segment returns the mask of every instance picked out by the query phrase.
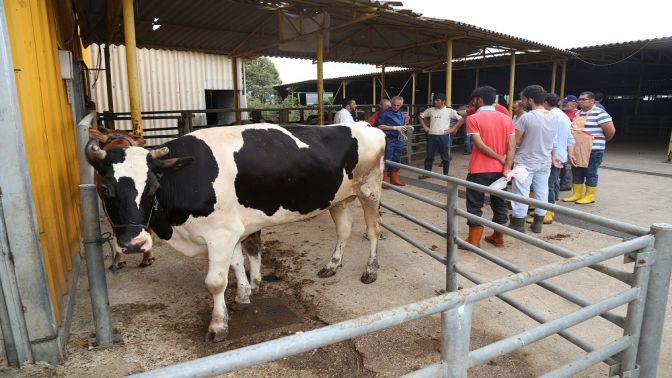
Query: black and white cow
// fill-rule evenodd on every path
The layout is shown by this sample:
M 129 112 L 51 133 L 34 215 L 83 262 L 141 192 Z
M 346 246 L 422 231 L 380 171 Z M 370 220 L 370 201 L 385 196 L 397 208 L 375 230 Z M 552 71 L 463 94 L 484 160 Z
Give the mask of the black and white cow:
M 343 250 L 351 232 L 352 219 L 346 203 L 358 198 L 362 204 L 370 243 L 370 254 L 361 281 L 368 284 L 376 280 L 378 266 L 376 248 L 380 232 L 378 207 L 380 199 L 385 138 L 381 131 L 362 123 L 326 127 L 300 126 L 281 127 L 269 124 L 261 124 L 199 130 L 167 143 L 164 148 L 152 153 L 144 148 L 132 147 L 103 151 L 94 143 L 87 144 L 86 153 L 89 161 L 104 179 L 100 189 L 104 204 L 121 250 L 144 252 L 152 248 L 152 238 L 147 231 L 148 227 L 179 251 L 188 256 L 207 255 L 210 261 L 205 284 L 215 300 L 208 332 L 218 341 L 225 338 L 228 330 L 224 291 L 227 285 L 229 266 L 233 265 L 238 283 L 238 301 L 249 301 L 249 286 L 243 266 L 241 240 L 265 227 L 311 218 L 328 209 L 336 225 L 337 239 L 330 261 L 317 273 L 322 277 L 332 276 L 341 265 Z M 252 289 L 261 283 L 259 254 L 249 254 Z

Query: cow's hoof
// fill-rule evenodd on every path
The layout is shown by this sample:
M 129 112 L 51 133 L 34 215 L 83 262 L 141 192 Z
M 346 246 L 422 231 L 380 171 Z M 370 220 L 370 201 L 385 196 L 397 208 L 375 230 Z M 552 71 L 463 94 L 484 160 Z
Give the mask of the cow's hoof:
M 229 306 L 232 310 L 237 311 L 241 311 L 251 306 L 251 302 L 244 303 L 240 303 L 235 301 Z
M 228 335 L 228 327 L 213 327 L 211 326 L 208 331 L 206 335 L 206 342 L 211 341 L 216 342 L 220 342 L 226 339 Z
M 317 275 L 322 278 L 325 278 L 333 276 L 336 274 L 336 270 L 333 268 L 327 268 L 325 267 L 318 271 Z
M 360 279 L 362 283 L 367 284 L 369 284 L 375 282 L 377 279 L 377 273 L 372 273 L 364 272 Z
M 258 294 L 261 284 L 261 280 L 257 279 L 253 279 L 251 286 L 252 293 L 253 295 Z
M 127 263 L 126 261 L 116 262 L 116 270 L 119 270 L 123 268 L 127 265 Z M 109 268 L 109 270 L 113 270 L 114 265 L 111 265 Z
M 153 257 L 150 258 L 146 260 L 143 260 L 139 265 L 140 269 L 141 268 L 147 267 L 152 265 L 155 260 L 155 258 Z

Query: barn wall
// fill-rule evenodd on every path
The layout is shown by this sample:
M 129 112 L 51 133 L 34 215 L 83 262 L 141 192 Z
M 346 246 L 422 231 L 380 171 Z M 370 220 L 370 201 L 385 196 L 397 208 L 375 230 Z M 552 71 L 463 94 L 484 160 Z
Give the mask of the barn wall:
M 182 110 L 200 110 L 206 107 L 205 90 L 233 90 L 233 76 L 231 60 L 228 56 L 186 51 L 147 49 L 138 49 L 137 55 L 139 80 L 141 99 L 141 111 Z M 125 46 L 111 45 L 110 50 L 111 74 L 113 87 L 114 112 L 131 112 L 128 97 L 128 88 Z M 94 70 L 92 79 L 95 101 L 99 112 L 108 111 L 107 84 L 104 69 L 106 68 L 102 48 L 97 45 L 91 45 L 88 49 L 91 61 L 91 66 Z M 143 120 L 143 128 L 157 128 L 174 127 L 178 124 L 176 120 Z M 238 63 L 239 75 L 238 89 L 243 90 L 243 63 L 240 59 Z M 206 125 L 205 114 L 196 114 L 193 125 Z M 166 131 L 150 132 L 146 135 L 159 135 L 176 134 L 175 129 Z M 114 127 L 130 130 L 130 122 L 118 122 Z M 246 106 L 245 97 L 241 94 L 241 108 Z M 167 140 L 152 140 L 150 144 L 162 143 Z

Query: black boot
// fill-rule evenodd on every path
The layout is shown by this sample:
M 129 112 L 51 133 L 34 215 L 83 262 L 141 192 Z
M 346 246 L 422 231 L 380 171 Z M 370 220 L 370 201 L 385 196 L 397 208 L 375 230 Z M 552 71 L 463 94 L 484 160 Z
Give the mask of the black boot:
M 535 214 L 534 217 L 533 222 L 531 225 L 531 230 L 536 233 L 542 233 L 543 223 L 545 216 Z
M 444 161 L 444 163 L 442 167 L 443 171 L 443 175 L 448 175 L 450 166 L 450 162 L 448 161 Z
M 508 227 L 516 231 L 523 233 L 525 233 L 525 227 L 524 229 L 525 222 L 525 218 L 516 218 L 511 215 L 509 219 L 509 223 Z

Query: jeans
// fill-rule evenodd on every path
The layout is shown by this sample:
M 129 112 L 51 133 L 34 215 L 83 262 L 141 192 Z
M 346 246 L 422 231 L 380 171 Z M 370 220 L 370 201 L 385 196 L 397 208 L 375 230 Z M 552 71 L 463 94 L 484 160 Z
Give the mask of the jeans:
M 570 188 L 571 190 L 572 178 L 572 167 L 570 163 L 569 162 L 565 162 L 563 167 L 560 171 L 559 179 L 560 181 L 560 188 Z
M 401 156 L 403 151 L 405 147 L 405 142 L 401 141 L 396 137 L 386 137 L 385 156 L 385 160 L 389 160 L 395 162 L 400 163 Z M 396 172 L 400 169 L 396 167 L 387 167 L 387 172 Z
M 443 174 L 447 175 L 449 171 L 450 161 L 450 153 L 451 135 L 435 135 L 427 134 L 427 153 L 426 158 L 424 161 L 424 169 L 428 171 L 432 171 L 432 166 L 434 161 L 434 157 L 437 151 L 440 153 L 443 165 Z
M 550 163 L 544 163 L 542 164 L 526 164 L 525 166 L 529 172 L 528 178 L 524 181 L 513 180 L 513 192 L 527 198 L 530 192 L 530 187 L 534 186 L 535 199 L 541 201 L 548 201 L 548 185 L 550 173 Z M 511 203 L 513 215 L 516 218 L 523 218 L 527 216 L 528 205 L 512 201 Z M 535 210 L 535 215 L 545 216 L 546 210 L 537 207 Z
M 548 183 L 548 203 L 554 203 L 559 200 L 560 184 L 560 174 L 563 168 L 556 168 L 555 166 L 551 166 L 551 168 Z
M 472 135 L 466 134 L 464 138 L 465 146 L 465 150 L 467 153 L 471 153 L 472 151 L 472 145 L 471 136 Z
M 478 216 L 482 216 L 482 210 L 485 200 L 485 193 L 475 190 L 467 188 L 466 193 L 466 207 L 468 213 Z M 499 197 L 490 195 L 490 205 L 493 212 L 493 216 L 492 221 L 498 224 L 506 224 L 508 219 L 508 208 L 505 200 Z M 487 186 L 502 177 L 502 172 L 489 172 L 487 173 L 482 173 L 468 174 L 466 180 L 472 182 Z M 467 224 L 472 227 L 480 226 L 479 223 L 468 221 Z
M 603 159 L 604 155 L 604 150 L 592 150 L 589 160 L 589 164 L 587 168 L 572 167 L 573 181 L 574 184 L 584 184 L 585 179 L 585 185 L 591 187 L 597 187 L 598 183 L 598 175 L 597 171 Z

